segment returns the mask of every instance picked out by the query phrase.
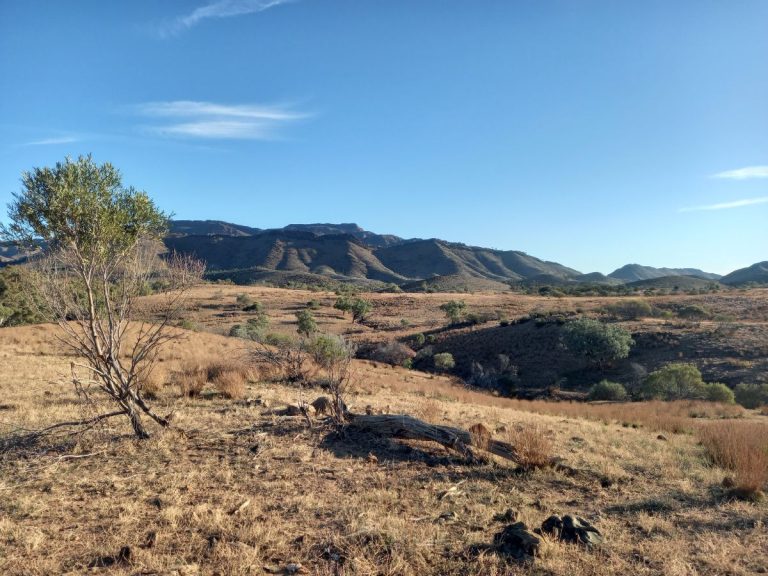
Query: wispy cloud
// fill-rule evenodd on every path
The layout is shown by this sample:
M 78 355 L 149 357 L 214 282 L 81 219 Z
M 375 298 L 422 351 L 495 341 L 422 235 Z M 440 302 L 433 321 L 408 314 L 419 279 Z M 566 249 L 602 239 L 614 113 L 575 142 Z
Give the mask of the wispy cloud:
M 277 6 L 292 2 L 296 0 L 219 0 L 198 7 L 188 14 L 179 16 L 169 23 L 159 28 L 159 33 L 163 36 L 171 36 L 187 30 L 208 19 L 220 19 L 262 12 Z
M 712 175 L 712 178 L 724 179 L 741 180 L 764 178 L 768 178 L 768 166 L 751 166 L 738 169 L 726 171 Z
M 25 146 L 37 146 L 58 145 L 72 143 L 82 140 L 78 137 L 72 136 L 63 136 L 61 137 L 53 137 L 27 142 L 22 145 Z
M 708 211 L 721 210 L 741 207 L 759 204 L 768 203 L 768 196 L 755 198 L 738 200 L 729 202 L 685 208 L 680 209 L 679 212 Z
M 310 116 L 309 114 L 297 112 L 284 105 L 239 104 L 231 105 L 192 101 L 145 102 L 135 108 L 141 116 L 170 120 L 166 123 L 147 126 L 145 128 L 156 135 L 212 139 L 238 139 L 261 140 L 274 138 L 280 128 L 287 124 Z

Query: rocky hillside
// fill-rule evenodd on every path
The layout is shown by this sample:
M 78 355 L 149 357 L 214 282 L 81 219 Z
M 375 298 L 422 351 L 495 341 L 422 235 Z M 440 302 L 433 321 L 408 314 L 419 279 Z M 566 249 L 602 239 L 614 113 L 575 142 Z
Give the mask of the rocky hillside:
M 737 270 L 721 278 L 721 283 L 729 285 L 741 285 L 749 283 L 768 284 L 768 261 L 764 261 L 742 269 Z

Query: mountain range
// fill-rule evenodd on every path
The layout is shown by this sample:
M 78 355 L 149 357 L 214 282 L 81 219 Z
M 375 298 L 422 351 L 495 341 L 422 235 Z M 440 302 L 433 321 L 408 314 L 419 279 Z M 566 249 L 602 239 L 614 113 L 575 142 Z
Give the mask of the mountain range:
M 229 278 L 241 284 L 258 280 L 308 282 L 327 280 L 395 283 L 407 289 L 418 286 L 440 290 L 461 289 L 503 289 L 514 283 L 526 285 L 599 284 L 610 285 L 627 284 L 649 287 L 655 285 L 706 285 L 713 282 L 728 285 L 741 285 L 749 283 L 768 283 L 768 261 L 721 276 L 692 268 L 657 268 L 630 263 L 607 275 L 596 272 L 586 274 L 558 263 L 542 260 L 519 251 L 490 249 L 435 239 L 407 238 L 370 232 L 355 224 L 293 224 L 277 229 L 264 229 L 214 220 L 172 220 L 165 242 L 168 249 L 192 255 L 206 262 L 208 276 L 212 278 Z M 0 243 L 0 266 L 24 261 L 26 255 L 11 245 Z

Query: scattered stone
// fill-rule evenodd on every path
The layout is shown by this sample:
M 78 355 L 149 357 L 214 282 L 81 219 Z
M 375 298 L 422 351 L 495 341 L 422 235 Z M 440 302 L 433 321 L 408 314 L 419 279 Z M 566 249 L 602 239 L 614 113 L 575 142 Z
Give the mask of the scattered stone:
M 449 511 L 441 514 L 435 521 L 435 523 L 455 523 L 458 519 L 458 514 L 454 511 Z
M 566 515 L 562 517 L 553 514 L 542 523 L 540 532 L 555 537 L 564 542 L 581 544 L 589 548 L 599 546 L 603 541 L 603 536 L 599 531 L 583 518 Z
M 532 559 L 538 555 L 542 540 L 535 534 L 528 529 L 524 522 L 518 522 L 507 526 L 500 532 L 495 535 L 493 542 L 495 548 L 502 554 L 521 560 Z
M 657 437 L 657 439 L 662 441 L 666 441 L 668 440 L 666 436 L 662 434 L 659 434 Z
M 493 521 L 498 522 L 504 522 L 513 523 L 517 521 L 518 515 L 516 511 L 510 508 L 508 508 L 505 512 L 497 514 L 493 516 Z
M 326 396 L 320 396 L 311 404 L 315 410 L 317 415 L 329 415 L 333 413 L 332 406 L 332 402 L 330 398 Z
M 108 567 L 120 564 L 126 564 L 130 563 L 132 554 L 131 548 L 128 546 L 123 546 L 116 555 L 99 557 L 90 562 L 88 566 L 90 568 Z

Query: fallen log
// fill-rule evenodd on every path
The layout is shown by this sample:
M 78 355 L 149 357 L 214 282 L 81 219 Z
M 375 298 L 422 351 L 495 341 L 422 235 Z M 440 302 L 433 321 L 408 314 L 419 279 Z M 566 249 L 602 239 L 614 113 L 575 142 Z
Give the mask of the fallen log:
M 519 458 L 514 446 L 508 443 L 473 434 L 463 429 L 447 426 L 433 425 L 408 415 L 357 415 L 348 413 L 347 418 L 351 420 L 347 427 L 347 431 L 356 431 L 373 433 L 378 435 L 395 438 L 436 442 L 448 448 L 456 450 L 463 454 L 471 456 L 471 448 L 479 448 L 502 458 L 519 463 Z

